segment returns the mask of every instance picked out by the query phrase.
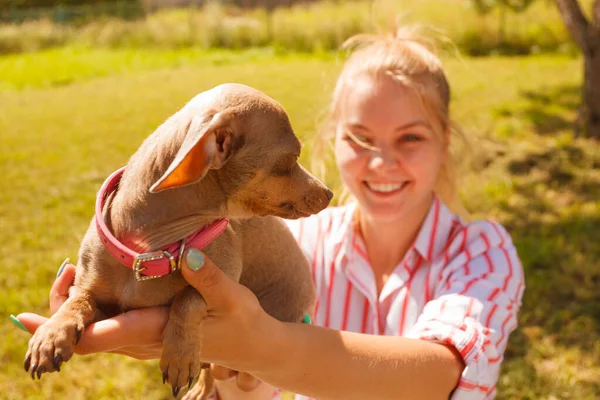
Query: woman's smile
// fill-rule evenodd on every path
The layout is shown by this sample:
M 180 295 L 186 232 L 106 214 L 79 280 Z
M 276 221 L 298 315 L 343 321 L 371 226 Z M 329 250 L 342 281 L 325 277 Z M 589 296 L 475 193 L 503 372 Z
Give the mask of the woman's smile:
M 401 182 L 388 183 L 369 181 L 363 181 L 363 185 L 368 191 L 377 196 L 383 198 L 387 198 L 392 197 L 399 194 L 404 191 L 405 187 L 408 185 L 409 181 Z

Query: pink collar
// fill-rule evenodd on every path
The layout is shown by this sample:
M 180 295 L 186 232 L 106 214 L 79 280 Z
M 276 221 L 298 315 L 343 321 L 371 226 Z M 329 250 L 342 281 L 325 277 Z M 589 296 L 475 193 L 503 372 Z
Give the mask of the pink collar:
M 220 219 L 206 226 L 180 241 L 166 246 L 160 250 L 152 252 L 140 254 L 127 247 L 116 239 L 105 224 L 102 211 L 110 194 L 118 189 L 118 185 L 125 169 L 122 167 L 110 175 L 103 184 L 96 199 L 95 218 L 98 235 L 107 250 L 118 260 L 126 266 L 133 269 L 136 279 L 140 281 L 161 277 L 179 269 L 181 265 L 181 256 L 186 246 L 202 249 L 209 244 L 224 231 L 230 221 L 226 218 Z

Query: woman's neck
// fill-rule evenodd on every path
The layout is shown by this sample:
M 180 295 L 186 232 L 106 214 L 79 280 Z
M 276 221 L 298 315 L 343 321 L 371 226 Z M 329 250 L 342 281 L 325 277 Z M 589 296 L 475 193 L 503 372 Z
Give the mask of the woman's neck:
M 431 202 L 427 202 L 420 209 L 411 211 L 406 217 L 400 220 L 384 221 L 371 219 L 363 212 L 359 210 L 359 227 L 366 249 L 367 254 L 376 279 L 378 292 L 380 292 L 388 277 L 405 256 L 413 244 L 426 217 L 431 206 Z

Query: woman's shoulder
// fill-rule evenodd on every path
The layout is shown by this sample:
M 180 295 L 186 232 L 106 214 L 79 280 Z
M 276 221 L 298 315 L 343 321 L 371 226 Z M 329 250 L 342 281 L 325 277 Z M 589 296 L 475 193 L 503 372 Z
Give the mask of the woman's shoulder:
M 442 264 L 447 272 L 464 266 L 465 271 L 474 272 L 480 268 L 500 270 L 504 266 L 508 269 L 512 268 L 512 264 L 517 264 L 519 258 L 511 236 L 506 228 L 499 222 L 489 219 L 479 219 L 466 222 L 460 220 L 451 230 L 445 251 L 438 255 L 444 259 Z
M 478 219 L 467 222 L 461 221 L 459 225 L 453 233 L 452 241 L 460 241 L 464 244 L 469 244 L 480 240 L 484 242 L 488 248 L 506 245 L 512 245 L 512 239 L 507 229 L 500 223 L 491 219 Z

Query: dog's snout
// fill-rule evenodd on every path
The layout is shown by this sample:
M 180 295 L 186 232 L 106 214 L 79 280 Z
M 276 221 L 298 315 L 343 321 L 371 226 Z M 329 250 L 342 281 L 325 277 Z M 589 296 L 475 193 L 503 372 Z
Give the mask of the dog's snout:
M 333 192 L 326 188 L 325 187 L 325 191 L 328 201 L 332 201 L 330 200 L 332 199 L 334 195 Z

